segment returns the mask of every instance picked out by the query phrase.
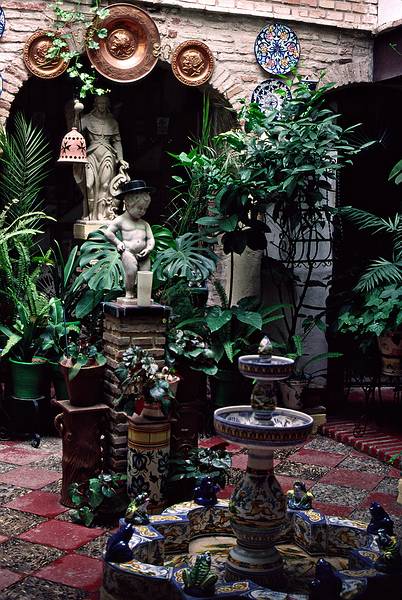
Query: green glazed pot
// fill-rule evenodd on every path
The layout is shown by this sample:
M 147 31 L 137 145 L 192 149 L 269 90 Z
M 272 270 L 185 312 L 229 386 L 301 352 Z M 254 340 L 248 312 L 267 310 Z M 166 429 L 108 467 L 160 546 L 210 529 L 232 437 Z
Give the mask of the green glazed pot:
M 47 377 L 48 363 L 44 360 L 39 360 L 32 362 L 22 362 L 11 358 L 9 359 L 11 378 L 11 395 L 21 399 L 34 399 L 46 395 Z

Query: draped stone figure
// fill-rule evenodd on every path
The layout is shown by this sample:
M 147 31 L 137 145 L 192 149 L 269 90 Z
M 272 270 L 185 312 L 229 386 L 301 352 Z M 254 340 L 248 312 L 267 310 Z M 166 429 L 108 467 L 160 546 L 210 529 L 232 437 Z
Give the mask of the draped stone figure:
M 129 179 L 127 172 L 129 165 L 123 158 L 123 153 L 118 123 L 110 111 L 110 99 L 106 96 L 95 97 L 93 110 L 82 116 L 81 129 L 87 141 L 87 154 L 88 162 L 84 168 L 80 165 L 75 165 L 74 172 L 74 177 L 84 196 L 83 219 L 87 221 L 109 221 L 115 219 L 115 212 L 118 205 L 116 198 L 121 183 Z

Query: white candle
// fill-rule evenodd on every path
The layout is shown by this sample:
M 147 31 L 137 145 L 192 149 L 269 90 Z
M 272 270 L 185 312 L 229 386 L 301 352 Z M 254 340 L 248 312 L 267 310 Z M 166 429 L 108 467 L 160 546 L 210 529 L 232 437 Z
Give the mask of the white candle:
M 151 302 L 153 271 L 138 271 L 137 276 L 137 302 L 138 306 L 150 306 Z

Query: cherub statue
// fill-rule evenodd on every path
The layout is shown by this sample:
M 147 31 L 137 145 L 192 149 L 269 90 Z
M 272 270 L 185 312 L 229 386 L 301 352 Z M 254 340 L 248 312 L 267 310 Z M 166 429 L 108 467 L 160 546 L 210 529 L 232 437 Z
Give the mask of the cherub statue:
M 220 486 L 213 481 L 210 477 L 203 477 L 199 482 L 194 489 L 194 501 L 198 504 L 204 506 L 212 506 L 217 504 L 218 500 L 216 494 L 220 491 Z
M 379 529 L 376 535 L 378 546 L 380 551 L 380 555 L 376 561 L 375 565 L 376 569 L 385 572 L 390 572 L 397 571 L 402 569 L 402 561 L 400 551 L 400 543 L 395 535 L 390 535 L 383 529 Z
M 147 509 L 150 499 L 146 493 L 142 493 L 133 499 L 128 506 L 125 516 L 126 522 L 131 524 L 138 525 L 145 525 L 150 522 L 149 517 L 147 513 Z
M 376 535 L 380 529 L 383 529 L 388 535 L 393 536 L 393 527 L 394 523 L 388 514 L 381 505 L 377 502 L 372 502 L 370 509 L 371 519 L 369 525 L 368 523 L 367 532 L 369 534 Z
M 142 219 L 151 201 L 150 192 L 152 188 L 148 187 L 143 180 L 133 180 L 123 184 L 120 196 L 124 197 L 125 212 L 112 221 L 105 231 L 105 235 L 116 247 L 120 253 L 125 273 L 125 299 L 134 299 L 134 288 L 138 270 L 145 271 L 150 271 L 150 260 L 149 255 L 155 246 L 155 242 L 150 225 Z M 117 236 L 117 232 L 121 232 L 121 241 Z
M 133 557 L 133 553 L 129 546 L 129 542 L 133 534 L 133 525 L 130 523 L 126 523 L 121 525 L 117 532 L 111 535 L 106 545 L 105 560 L 109 562 L 122 563 L 130 561 Z
M 308 492 L 304 483 L 299 481 L 295 481 L 292 490 L 287 491 L 287 500 L 288 508 L 294 510 L 310 510 L 312 507 L 312 502 L 315 496 L 310 492 Z
M 213 595 L 216 582 L 218 578 L 215 574 L 211 573 L 211 556 L 209 552 L 197 556 L 194 566 L 183 570 L 184 591 L 190 595 L 198 597 L 206 597 Z

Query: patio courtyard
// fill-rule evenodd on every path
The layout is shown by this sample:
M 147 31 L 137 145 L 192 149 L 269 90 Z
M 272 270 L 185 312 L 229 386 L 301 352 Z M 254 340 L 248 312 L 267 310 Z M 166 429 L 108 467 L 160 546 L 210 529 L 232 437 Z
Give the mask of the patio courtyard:
M 67 508 L 59 504 L 61 481 L 61 440 L 54 437 L 43 438 L 39 449 L 32 448 L 28 442 L 14 441 L 1 441 L 0 449 L 0 600 L 77 600 L 82 598 L 97 599 L 102 581 L 102 554 L 109 531 L 100 527 L 88 528 L 71 523 Z M 399 470 L 360 452 L 351 447 L 318 434 L 302 447 L 292 451 L 279 451 L 275 460 L 275 472 L 284 490 L 291 488 L 295 480 L 303 480 L 316 497 L 313 506 L 326 514 L 369 521 L 368 508 L 373 501 L 379 501 L 394 521 L 397 534 L 402 534 L 402 506 L 396 503 Z M 228 497 L 234 484 L 243 478 L 247 457 L 234 446 L 227 446 L 232 455 L 232 468 L 230 472 L 230 484 L 220 493 L 221 497 Z M 216 437 L 204 440 L 200 445 L 207 447 L 222 447 L 222 440 Z

